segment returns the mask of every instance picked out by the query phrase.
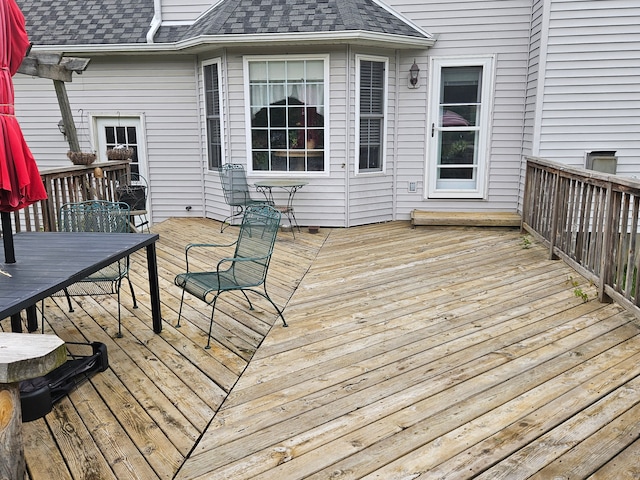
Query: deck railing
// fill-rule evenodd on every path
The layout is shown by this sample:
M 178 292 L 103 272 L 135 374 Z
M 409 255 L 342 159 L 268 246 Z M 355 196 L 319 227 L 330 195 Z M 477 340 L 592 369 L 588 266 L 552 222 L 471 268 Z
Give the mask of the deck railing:
M 528 232 L 548 246 L 550 258 L 561 258 L 594 283 L 598 288 L 598 293 L 600 301 L 615 301 L 640 315 L 640 283 L 636 279 L 640 261 L 640 245 L 638 220 L 640 208 L 640 181 L 566 166 L 539 158 L 527 158 L 527 166 L 523 210 L 523 228 Z
M 76 202 L 96 199 L 112 201 L 116 199 L 116 185 L 128 176 L 130 165 L 129 161 L 111 161 L 87 166 L 72 166 L 39 171 L 49 198 L 21 210 L 14 212 L 13 224 L 16 231 L 57 231 L 57 213 L 62 205 L 69 202 Z

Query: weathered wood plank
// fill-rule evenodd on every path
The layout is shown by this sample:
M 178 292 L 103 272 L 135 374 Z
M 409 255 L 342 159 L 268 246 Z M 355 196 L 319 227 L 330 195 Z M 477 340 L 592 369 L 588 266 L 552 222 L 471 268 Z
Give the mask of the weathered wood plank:
M 216 314 L 214 349 L 204 350 L 211 309 L 205 305 L 188 299 L 182 328 L 175 328 L 181 293 L 172 280 L 184 267 L 184 246 L 191 241 L 231 242 L 238 232 L 230 226 L 220 235 L 218 222 L 199 219 L 173 219 L 153 227 L 159 234 L 158 255 L 164 325 L 161 335 L 152 333 L 145 255 L 133 255 L 132 275 L 140 308 L 133 309 L 128 287 L 122 288 L 123 338 L 117 339 L 116 299 L 112 296 L 78 297 L 74 314 L 67 312 L 64 297 L 46 301 L 47 330 L 66 340 L 97 340 L 107 343 L 111 367 L 80 386 L 43 419 L 25 425 L 30 479 L 79 478 L 91 473 L 103 478 L 212 478 L 257 479 L 340 478 L 397 478 L 427 472 L 458 479 L 517 465 L 524 457 L 534 459 L 530 473 L 563 475 L 563 467 L 583 479 L 589 469 L 597 479 L 621 471 L 620 478 L 633 478 L 638 444 L 634 422 L 638 401 L 636 389 L 640 329 L 618 305 L 596 302 L 596 289 L 562 262 L 547 260 L 547 250 L 539 244 L 525 245 L 518 229 L 454 227 L 412 228 L 408 221 L 346 229 L 322 229 L 320 234 L 279 235 L 267 284 L 276 303 L 283 305 L 290 328 L 282 328 L 270 306 L 257 301 L 257 311 L 249 312 L 242 296 L 223 296 Z M 564 444 L 568 425 L 577 429 L 572 443 Z M 193 261 L 204 268 L 212 260 L 203 255 Z M 81 462 L 94 460 L 98 463 L 86 468 Z M 574 290 L 587 294 L 587 303 Z M 52 458 L 45 466 L 39 458 Z
M 460 212 L 452 211 L 440 212 L 413 210 L 411 213 L 411 221 L 413 226 L 460 226 L 493 227 L 518 227 L 521 223 L 521 218 L 519 214 L 515 212 L 489 211 L 485 212 Z

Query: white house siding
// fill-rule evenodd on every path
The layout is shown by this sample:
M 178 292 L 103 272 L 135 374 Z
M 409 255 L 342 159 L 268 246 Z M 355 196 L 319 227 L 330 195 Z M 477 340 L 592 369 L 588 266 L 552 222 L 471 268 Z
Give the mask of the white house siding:
M 544 0 L 536 0 L 533 5 L 531 19 L 531 28 L 529 52 L 528 72 L 523 137 L 523 144 L 522 151 L 523 157 L 533 154 L 534 148 L 534 144 L 538 141 L 535 137 L 536 116 L 538 100 L 538 84 L 542 74 L 540 66 L 541 58 L 544 54 L 546 47 L 546 29 L 544 25 L 545 18 L 544 14 L 545 4 Z M 520 186 L 521 192 L 524 188 L 525 176 L 526 170 L 522 167 L 520 177 Z M 519 203 L 519 211 L 522 211 L 522 196 Z
M 574 166 L 584 166 L 585 150 L 614 150 L 618 153 L 618 174 L 640 176 L 640 127 L 638 121 L 640 113 L 640 3 L 636 0 L 580 1 L 550 0 L 546 71 L 540 115 L 540 141 L 537 155 Z
M 324 119 L 328 126 L 329 162 L 329 174 L 314 174 L 304 175 L 303 179 L 309 183 L 296 194 L 295 205 L 296 217 L 300 225 L 347 226 L 345 189 L 347 170 L 345 165 L 347 154 L 353 159 L 353 153 L 347 151 L 345 140 L 347 110 L 345 104 L 345 88 L 346 48 L 331 49 L 295 47 L 283 49 L 282 54 L 329 54 L 330 98 L 328 102 L 329 117 Z M 281 53 L 271 48 L 246 50 L 228 49 L 222 58 L 227 60 L 223 70 L 226 74 L 223 97 L 226 147 L 225 161 L 247 165 L 247 142 L 245 116 L 245 100 L 243 62 L 244 56 L 277 55 Z M 229 207 L 224 203 L 217 172 L 208 172 L 205 176 L 206 213 L 209 218 L 221 219 L 228 215 Z M 253 174 L 248 177 L 249 184 L 266 178 L 266 176 Z M 284 192 L 276 192 L 277 198 L 284 199 Z M 216 58 L 214 54 L 206 58 Z M 353 141 L 349 148 L 353 149 Z
M 123 62 L 123 58 L 94 57 L 83 75 L 73 75 L 73 82 L 66 84 L 71 108 L 78 131 L 81 148 L 94 151 L 95 144 L 88 127 L 90 115 L 111 116 L 144 116 L 144 121 L 149 181 L 152 185 L 152 215 L 155 222 L 174 216 L 185 215 L 187 205 L 192 207 L 191 215 L 202 215 L 201 142 L 194 70 L 196 63 L 193 57 L 172 57 L 165 55 L 156 57 L 135 56 Z M 68 145 L 58 130 L 57 123 L 61 117 L 52 82 L 16 74 L 16 110 L 27 141 L 41 169 L 69 165 L 66 155 Z M 104 157 L 105 152 L 97 152 Z M 148 72 L 157 72 L 154 76 Z
M 400 122 L 396 131 L 399 144 L 399 162 L 397 184 L 397 218 L 408 218 L 412 209 L 481 211 L 488 210 L 515 210 L 518 204 L 521 155 L 529 46 L 529 32 L 531 16 L 531 0 L 462 1 L 454 0 L 387 0 L 387 4 L 426 31 L 436 36 L 436 44 L 426 52 L 416 52 L 416 59 L 421 69 L 420 89 L 414 90 L 400 87 L 399 94 Z M 491 135 L 489 139 L 489 162 L 487 200 L 424 199 L 422 195 L 425 169 L 426 138 L 429 132 L 426 123 L 428 88 L 424 81 L 428 78 L 428 56 L 457 56 L 462 55 L 495 55 L 496 64 Z M 404 54 L 401 73 L 405 74 L 414 59 Z M 408 182 L 419 181 L 418 193 L 408 193 Z
M 193 22 L 213 5 L 218 2 L 210 0 L 190 0 L 187 2 L 183 0 L 161 0 L 161 7 L 162 21 L 171 23 L 174 22 Z
M 396 58 L 394 50 L 352 48 L 349 55 L 348 96 L 349 113 L 347 119 L 349 126 L 348 130 L 349 166 L 349 185 L 347 226 L 352 226 L 394 220 L 394 171 L 396 162 L 395 153 L 395 133 L 396 121 L 395 114 L 397 106 Z M 358 106 L 356 102 L 356 89 L 358 84 L 356 76 L 357 62 L 356 55 L 368 55 L 383 58 L 388 58 L 387 77 L 387 103 L 386 108 L 387 134 L 383 145 L 386 157 L 386 168 L 384 173 L 365 173 L 355 174 L 355 164 L 358 154 L 355 150 L 356 144 L 356 133 L 360 127 L 356 123 L 356 115 Z M 345 85 L 343 81 L 341 90 L 336 89 L 336 95 L 338 99 L 345 94 Z M 338 70 L 336 77 L 341 75 Z

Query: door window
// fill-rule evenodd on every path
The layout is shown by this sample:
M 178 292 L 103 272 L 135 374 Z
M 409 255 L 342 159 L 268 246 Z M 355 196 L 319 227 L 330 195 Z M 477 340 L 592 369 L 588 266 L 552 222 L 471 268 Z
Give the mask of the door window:
M 433 59 L 432 80 L 431 84 L 435 87 L 432 92 L 430 114 L 431 124 L 429 156 L 429 197 L 466 198 L 480 198 L 484 197 L 485 174 L 487 167 L 486 148 L 488 135 L 489 111 L 492 74 L 491 70 L 492 62 L 490 58 L 483 59 Z
M 100 160 L 107 161 L 107 150 L 113 149 L 117 147 L 129 148 L 132 152 L 131 161 L 131 172 L 147 178 L 144 143 L 141 137 L 142 130 L 140 117 L 97 117 L 95 120 L 97 135 L 98 153 Z

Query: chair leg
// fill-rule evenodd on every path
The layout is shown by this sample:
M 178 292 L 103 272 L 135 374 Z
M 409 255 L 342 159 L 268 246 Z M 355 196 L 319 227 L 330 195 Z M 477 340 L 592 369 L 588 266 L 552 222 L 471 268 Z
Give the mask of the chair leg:
M 70 294 L 69 294 L 67 289 L 65 287 L 64 291 L 68 304 L 70 314 L 71 313 L 75 312 L 74 311 L 72 307 L 72 304 Z
M 121 327 L 121 300 L 120 295 L 121 279 L 118 283 L 117 287 L 117 291 L 118 313 L 118 329 L 117 338 L 121 338 L 123 337 Z
M 130 279 L 129 275 L 127 275 L 127 281 L 128 281 L 132 297 L 133 303 L 133 308 L 136 309 L 138 308 L 135 294 L 133 285 Z
M 45 299 L 42 299 L 41 302 L 41 333 L 44 334 L 45 332 L 45 317 L 44 313 L 45 309 Z
M 272 299 L 271 299 L 266 290 L 266 285 L 262 285 L 264 286 L 264 292 L 265 292 L 263 296 L 270 302 L 277 312 L 281 319 L 284 327 L 288 327 L 288 325 L 285 320 L 282 312 Z
M 181 314 L 184 301 L 185 291 L 184 287 L 182 290 L 181 303 L 180 301 L 179 313 L 177 323 L 175 326 L 176 328 L 180 328 L 181 327 L 180 322 L 181 318 Z
M 210 326 L 209 328 L 207 346 L 206 344 L 205 349 L 210 349 L 211 347 L 210 345 L 212 330 L 213 323 L 215 311 L 215 307 L 219 293 L 218 293 L 214 298 L 212 302 L 212 310 L 210 322 Z
M 250 310 L 254 310 L 252 303 L 244 290 L 241 290 L 241 291 L 246 299 L 249 305 Z

